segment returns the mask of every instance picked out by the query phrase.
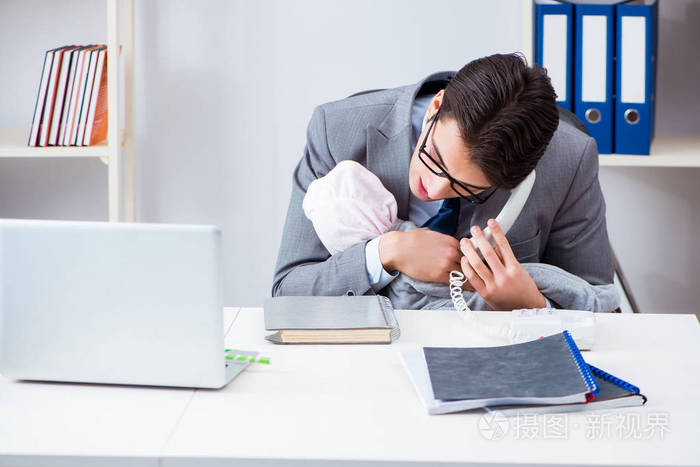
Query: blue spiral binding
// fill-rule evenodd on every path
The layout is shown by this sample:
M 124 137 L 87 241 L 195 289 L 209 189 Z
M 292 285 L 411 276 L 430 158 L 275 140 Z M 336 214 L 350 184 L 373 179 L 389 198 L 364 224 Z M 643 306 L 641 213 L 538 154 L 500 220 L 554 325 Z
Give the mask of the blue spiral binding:
M 592 365 L 588 364 L 591 371 L 597 376 L 601 378 L 635 394 L 640 394 L 640 389 L 637 387 L 602 370 Z
M 584 360 L 577 346 L 567 330 L 564 330 L 563 333 L 572 354 L 586 383 L 590 389 L 592 394 L 595 395 L 599 394 L 600 389 L 592 374 L 588 364 Z

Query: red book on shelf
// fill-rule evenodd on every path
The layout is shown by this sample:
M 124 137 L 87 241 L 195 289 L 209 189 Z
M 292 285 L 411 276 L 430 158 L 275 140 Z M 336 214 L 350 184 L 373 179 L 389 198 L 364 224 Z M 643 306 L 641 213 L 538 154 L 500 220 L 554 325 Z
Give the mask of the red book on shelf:
M 83 101 L 80 113 L 78 117 L 78 131 L 75 144 L 82 147 L 83 143 L 88 115 L 89 106 L 92 95 L 94 84 L 94 80 L 97 67 L 97 62 L 99 55 L 99 50 L 104 46 L 96 46 L 90 50 L 88 64 L 87 79 L 85 83 L 85 90 L 83 96 Z
M 64 49 L 62 55 L 62 60 L 57 84 L 56 95 L 54 102 L 51 124 L 49 131 L 48 145 L 53 146 L 58 144 L 59 129 L 62 122 L 64 104 L 66 99 L 67 91 L 67 84 L 72 64 L 73 51 L 78 47 L 71 46 Z
M 38 137 L 39 135 L 46 94 L 48 87 L 48 83 L 53 61 L 53 52 L 57 49 L 53 49 L 46 52 L 45 55 L 43 68 L 35 105 L 35 109 L 28 143 L 29 146 L 36 146 L 38 142 Z
M 76 72 L 78 68 L 78 60 L 80 51 L 82 47 L 77 45 L 70 53 L 70 67 L 68 73 L 68 80 L 66 84 L 64 106 L 63 104 L 62 114 L 59 125 L 59 131 L 56 145 L 64 145 L 65 136 L 69 113 Z
M 50 127 L 51 125 L 58 82 L 58 77 L 60 70 L 64 51 L 69 46 L 64 46 L 53 51 L 53 57 L 44 106 L 39 134 L 39 146 L 47 146 Z
M 64 137 L 62 141 L 62 145 L 67 146 L 72 144 L 72 137 L 76 119 L 76 110 L 78 107 L 78 98 L 80 90 L 80 84 L 83 79 L 86 51 L 89 47 L 82 46 L 77 52 L 76 70 L 75 70 L 69 105 L 69 110 L 64 130 Z
M 85 93 L 88 92 L 88 76 L 90 68 L 91 51 L 99 46 L 90 45 L 84 48 L 81 52 L 82 63 L 81 64 L 80 79 L 76 78 L 78 86 L 77 95 L 71 104 L 75 104 L 74 113 L 71 122 L 71 131 L 69 135 L 67 134 L 69 138 L 67 145 L 80 145 L 81 143 L 78 139 L 78 134 L 83 105 L 85 105 Z
M 105 139 L 107 135 L 107 125 L 108 121 L 107 114 L 108 110 L 107 105 L 108 98 L 107 93 L 108 88 L 107 81 L 107 51 L 105 45 L 98 50 L 98 55 L 88 111 L 83 144 L 89 146 L 97 143 Z

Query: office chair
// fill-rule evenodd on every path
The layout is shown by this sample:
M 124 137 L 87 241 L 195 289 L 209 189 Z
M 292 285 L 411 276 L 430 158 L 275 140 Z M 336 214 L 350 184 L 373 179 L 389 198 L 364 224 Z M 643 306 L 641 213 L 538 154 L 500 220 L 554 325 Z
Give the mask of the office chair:
M 622 270 L 611 243 L 610 248 L 614 265 L 614 282 L 621 294 L 621 306 L 617 308 L 614 312 L 619 313 L 624 312 L 639 313 L 638 307 L 633 295 L 629 284 Z M 575 114 L 558 106 L 560 120 L 565 120 L 586 134 L 589 135 L 585 125 Z

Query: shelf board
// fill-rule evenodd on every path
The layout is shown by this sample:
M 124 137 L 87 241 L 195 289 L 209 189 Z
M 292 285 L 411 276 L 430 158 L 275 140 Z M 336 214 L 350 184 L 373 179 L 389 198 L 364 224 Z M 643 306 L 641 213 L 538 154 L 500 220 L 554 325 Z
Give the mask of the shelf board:
M 673 136 L 663 135 L 661 136 L 656 136 L 651 143 L 651 155 L 647 156 L 638 156 L 623 154 L 602 154 L 599 156 L 600 166 L 611 167 L 700 167 L 700 135 L 695 135 Z
M 10 157 L 15 158 L 50 157 L 90 157 L 109 158 L 109 147 L 106 140 L 95 145 L 86 147 L 68 146 L 32 147 L 28 146 L 29 130 L 5 129 L 0 129 L 0 158 L 6 158 Z
M 599 166 L 652 167 L 700 167 L 700 135 L 688 135 L 678 136 L 663 135 L 657 136 L 653 139 L 649 155 L 599 154 Z
M 654 138 L 651 147 L 651 155 L 635 155 L 599 154 L 599 165 L 610 167 L 695 167 L 700 168 L 700 135 L 689 135 L 677 136 L 661 135 Z M 66 147 L 62 146 L 48 147 L 27 147 L 28 130 L 0 129 L 0 158 L 15 157 L 19 158 L 28 157 L 90 157 L 109 158 L 109 148 L 106 140 L 93 146 L 85 147 Z

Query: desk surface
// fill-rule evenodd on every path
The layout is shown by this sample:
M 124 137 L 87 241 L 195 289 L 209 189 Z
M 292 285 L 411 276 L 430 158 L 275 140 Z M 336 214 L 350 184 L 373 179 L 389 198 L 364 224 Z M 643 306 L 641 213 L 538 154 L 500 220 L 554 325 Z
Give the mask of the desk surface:
M 195 390 L 56 383 L 23 383 L 0 379 L 0 465 L 126 465 L 231 465 L 281 465 L 322 464 L 330 460 L 356 465 L 453 462 L 469 465 L 489 462 L 498 465 L 547 463 L 577 465 L 625 464 L 646 465 L 700 465 L 699 429 L 700 409 L 696 395 L 700 386 L 700 326 L 695 315 L 640 314 L 598 314 L 596 349 L 584 353 L 585 360 L 637 385 L 650 400 L 645 406 L 574 414 L 529 417 L 495 421 L 506 433 L 502 436 L 492 430 L 494 420 L 480 412 L 428 417 L 399 360 L 397 350 L 422 345 L 495 345 L 499 342 L 473 333 L 466 322 L 451 311 L 397 311 L 403 336 L 393 345 L 333 346 L 274 346 L 263 339 L 263 318 L 261 309 L 225 309 L 226 346 L 259 350 L 271 357 L 272 365 L 253 365 L 222 390 Z M 491 313 L 489 319 L 506 320 L 505 314 Z M 655 422 L 658 429 L 646 432 Z

